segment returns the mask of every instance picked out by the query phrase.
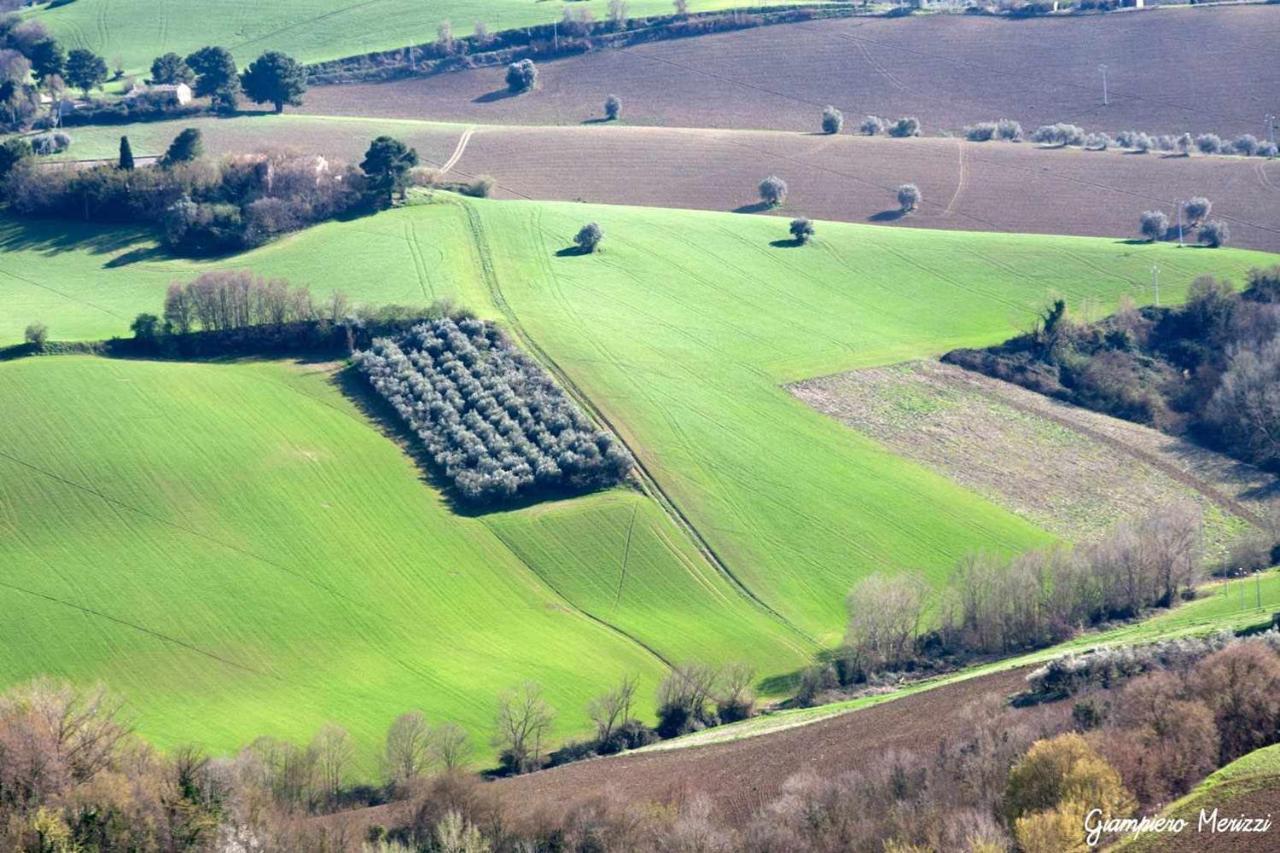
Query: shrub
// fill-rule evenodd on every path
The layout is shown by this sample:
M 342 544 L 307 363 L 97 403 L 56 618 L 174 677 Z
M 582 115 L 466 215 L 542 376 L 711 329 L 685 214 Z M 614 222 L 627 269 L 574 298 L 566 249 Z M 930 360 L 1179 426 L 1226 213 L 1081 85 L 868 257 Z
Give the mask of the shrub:
M 890 136 L 901 138 L 920 136 L 921 128 L 919 119 L 915 117 L 901 117 L 895 121 L 893 125 L 889 127 L 888 132 Z
M 1140 233 L 1150 242 L 1154 242 L 1163 238 L 1167 231 L 1169 222 L 1168 216 L 1162 211 L 1149 211 L 1142 212 L 1140 219 Z
M 538 69 L 532 60 L 526 58 L 510 64 L 506 72 L 506 81 L 509 91 L 513 93 L 520 93 L 529 91 L 536 87 L 538 73 Z
M 1230 239 L 1229 228 L 1226 222 L 1222 220 L 1208 220 L 1201 225 L 1198 236 L 1199 242 L 1211 248 L 1217 248 L 1227 243 Z
M 1198 135 L 1195 140 L 1196 147 L 1202 154 L 1217 154 L 1222 152 L 1222 140 L 1215 134 L 1209 133 Z
M 1261 157 L 1274 158 L 1280 153 L 1280 149 L 1275 142 L 1260 142 L 1255 154 Z
M 896 192 L 897 199 L 901 212 L 905 214 L 916 210 L 922 199 L 921 193 L 918 187 L 912 183 L 907 183 L 899 186 Z
M 1032 141 L 1042 144 L 1062 146 L 1073 145 L 1083 145 L 1086 133 L 1078 126 L 1066 123 L 1059 123 L 1052 125 L 1044 125 L 1038 128 L 1032 135 Z
M 613 484 L 625 478 L 632 464 L 629 454 L 610 434 L 597 430 L 540 367 L 520 353 L 494 325 L 477 320 L 444 318 L 418 325 L 400 338 L 378 338 L 354 359 L 371 384 L 421 440 L 428 457 L 452 484 L 462 501 L 485 504 L 508 501 L 521 494 L 552 490 L 587 490 Z
M 159 162 L 160 166 L 167 167 L 196 160 L 203 154 L 202 132 L 196 128 L 186 128 L 173 140 Z
M 1280 339 L 1274 339 L 1254 345 L 1238 345 L 1230 354 L 1226 369 L 1205 410 L 1205 425 L 1212 427 L 1220 442 L 1235 456 L 1274 470 L 1280 466 L 1280 392 Z M 1265 562 L 1269 563 L 1271 554 L 1267 553 Z
M 1023 129 L 1019 122 L 1008 119 L 1000 119 L 996 124 L 996 133 L 998 138 L 1007 141 L 1020 141 L 1023 137 Z
M 824 108 L 821 118 L 821 126 L 824 133 L 831 134 L 836 134 L 840 132 L 843 126 L 844 120 L 842 112 L 833 106 L 829 105 Z
M 481 198 L 485 198 L 489 197 L 496 183 L 495 179 L 487 175 L 478 175 L 463 190 L 464 194 L 474 197 Z
M 1091 150 L 1098 151 L 1105 150 L 1111 145 L 1111 139 L 1106 133 L 1098 132 L 1094 132 L 1088 134 L 1083 141 L 1083 147 L 1087 150 Z
M 997 133 L 997 125 L 992 122 L 982 122 L 977 124 L 965 127 L 963 131 L 965 138 L 971 141 L 979 142 L 984 141 L 989 141 L 995 137 Z
M 43 350 L 48 338 L 48 329 L 46 325 L 42 323 L 34 323 L 27 326 L 24 332 L 24 341 L 38 350 Z
M 1084 806 L 1084 810 L 1100 807 L 1105 815 L 1119 817 L 1128 816 L 1137 805 L 1114 769 L 1078 733 L 1068 733 L 1046 740 L 1037 741 L 1011 770 L 1005 787 L 1004 810 L 1011 824 L 1026 816 L 1055 811 L 1065 806 Z M 1083 829 L 1081 824 L 1073 827 L 1077 843 Z
M 1184 132 L 1177 137 L 1176 142 L 1176 146 L 1179 152 L 1184 156 L 1190 156 L 1194 143 L 1190 133 Z
M 764 203 L 771 207 L 775 207 L 784 203 L 786 199 L 788 190 L 785 181 L 775 175 L 771 175 L 762 180 L 758 187 L 759 196 Z
M 593 253 L 597 248 L 604 237 L 604 234 L 598 223 L 592 222 L 583 226 L 577 233 L 574 238 L 574 242 L 583 253 Z
M 715 687 L 716 673 L 710 667 L 694 664 L 682 664 L 674 667 L 660 684 L 657 699 L 658 733 L 661 738 L 671 738 L 716 725 L 719 719 L 709 707 Z
M 865 135 L 872 136 L 882 133 L 886 126 L 886 122 L 882 119 L 876 116 L 868 115 L 862 121 L 859 127 L 861 133 Z
M 791 221 L 789 229 L 793 239 L 796 243 L 805 244 L 811 240 L 814 234 L 814 227 L 812 222 L 808 218 L 801 217 Z
M 619 119 L 621 114 L 622 104 L 621 100 L 618 96 L 610 94 L 606 99 L 604 105 L 604 111 L 606 120 L 611 121 L 615 121 Z
M 60 153 L 68 149 L 72 142 L 72 138 L 66 133 L 59 131 L 37 135 L 30 140 L 31 149 L 36 155 L 48 156 Z
M 1189 688 L 1213 711 L 1221 741 L 1220 761 L 1225 764 L 1248 752 L 1276 741 L 1280 717 L 1280 658 L 1274 650 L 1258 643 L 1239 643 L 1212 654 L 1197 664 L 1188 677 Z
M 1245 156 L 1252 156 L 1257 153 L 1259 143 L 1256 137 L 1251 134 L 1243 134 L 1232 141 L 1231 148 L 1234 153 Z
M 1187 225 L 1192 228 L 1198 227 L 1207 217 L 1211 211 L 1212 207 L 1210 200 L 1204 197 L 1193 197 L 1185 203 L 1184 208 L 1185 214 L 1187 218 Z

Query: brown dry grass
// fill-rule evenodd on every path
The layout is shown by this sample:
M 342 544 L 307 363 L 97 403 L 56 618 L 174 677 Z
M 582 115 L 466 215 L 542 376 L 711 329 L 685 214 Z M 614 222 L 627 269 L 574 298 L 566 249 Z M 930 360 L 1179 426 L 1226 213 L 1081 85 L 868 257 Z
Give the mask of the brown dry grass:
M 936 362 L 913 363 L 851 372 L 795 384 L 791 392 L 815 408 L 880 441 L 896 452 L 930 467 L 1072 542 L 1094 538 L 1119 521 L 1143 517 L 1158 505 L 1192 499 L 1205 508 L 1211 557 L 1223 556 L 1226 544 L 1250 521 L 1263 522 L 1280 510 L 1280 494 L 1271 475 L 1152 429 L 1061 403 L 1016 386 Z
M 1280 8 L 1253 6 L 1232 8 L 1169 8 L 1102 16 L 1016 21 L 969 16 L 939 15 L 906 19 L 851 19 L 792 24 L 599 52 L 542 64 L 539 91 L 507 98 L 500 67 L 386 84 L 315 88 L 306 97 L 309 112 L 470 121 L 493 124 L 576 124 L 600 116 L 605 96 L 613 92 L 622 98 L 626 122 L 661 126 L 816 129 L 821 108 L 832 103 L 854 121 L 865 114 L 919 116 L 929 134 L 1007 116 L 1030 126 L 1063 121 L 1107 131 L 1261 133 L 1262 116 L 1277 109 L 1271 97 L 1280 81 L 1274 46 L 1280 39 Z M 1109 65 L 1111 105 L 1101 106 L 1100 63 Z

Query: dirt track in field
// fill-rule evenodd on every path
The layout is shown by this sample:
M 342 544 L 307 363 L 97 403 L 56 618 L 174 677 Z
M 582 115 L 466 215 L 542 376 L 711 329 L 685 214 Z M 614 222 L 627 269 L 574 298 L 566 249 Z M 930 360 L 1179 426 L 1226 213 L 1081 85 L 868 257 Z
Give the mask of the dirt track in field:
M 1280 111 L 1274 96 L 1280 83 L 1275 44 L 1280 43 L 1280 6 L 1221 8 L 1167 8 L 1109 15 L 1023 21 L 939 14 L 905 19 L 848 19 L 783 25 L 592 53 L 540 65 L 539 90 L 527 95 L 507 97 L 501 68 L 488 68 L 392 83 L 318 87 L 307 93 L 308 112 L 464 121 L 492 124 L 576 124 L 599 117 L 606 94 L 619 94 L 628 123 L 677 127 L 816 129 L 823 105 L 836 105 L 854 122 L 865 114 L 919 116 L 928 135 L 1006 116 L 1029 126 L 1062 121 L 1106 131 L 1262 133 L 1263 115 Z M 1100 63 L 1108 66 L 1110 106 L 1102 106 Z

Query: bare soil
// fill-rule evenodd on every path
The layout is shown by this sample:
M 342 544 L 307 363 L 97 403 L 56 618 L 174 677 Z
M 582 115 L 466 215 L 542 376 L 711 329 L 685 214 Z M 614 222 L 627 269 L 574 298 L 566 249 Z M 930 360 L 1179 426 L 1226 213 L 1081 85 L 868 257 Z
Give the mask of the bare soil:
M 1143 517 L 1156 505 L 1192 499 L 1205 508 L 1211 558 L 1225 555 L 1225 547 L 1247 524 L 1262 525 L 1280 509 L 1280 485 L 1272 475 L 1159 431 L 1056 401 L 1025 389 L 934 361 L 855 371 L 791 385 L 791 392 L 818 410 L 886 444 L 892 450 L 929 467 L 1073 542 L 1097 537 L 1119 521 Z
M 1006 116 L 1029 126 L 1064 121 L 1106 131 L 1261 133 L 1263 114 L 1278 111 L 1272 96 L 1280 80 L 1274 47 L 1280 40 L 1280 8 L 1271 5 L 1228 8 L 1169 8 L 1068 18 L 1015 20 L 953 15 L 814 21 L 603 51 L 541 64 L 538 91 L 517 97 L 506 94 L 503 68 L 488 68 L 383 84 L 318 87 L 307 94 L 308 112 L 467 121 L 492 124 L 576 124 L 600 117 L 607 94 L 619 95 L 627 122 L 674 127 L 817 129 L 821 108 L 836 105 L 854 125 L 864 114 L 919 116 L 928 135 Z M 1103 107 L 1100 64 L 1108 65 L 1109 105 Z

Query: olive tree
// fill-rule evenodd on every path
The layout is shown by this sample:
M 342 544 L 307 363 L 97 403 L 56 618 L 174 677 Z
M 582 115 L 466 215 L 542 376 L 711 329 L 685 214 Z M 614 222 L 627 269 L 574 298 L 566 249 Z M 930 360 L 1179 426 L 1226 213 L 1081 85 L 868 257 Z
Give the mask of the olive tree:
M 604 112 L 607 121 L 615 121 L 620 118 L 622 106 L 622 100 L 616 95 L 610 94 L 606 99 L 604 105 Z
M 791 221 L 789 228 L 791 234 L 795 242 L 799 244 L 806 244 L 814 236 L 814 227 L 812 222 L 808 218 L 802 217 Z
M 884 131 L 886 124 L 884 120 L 876 116 L 868 115 L 862 121 L 859 127 L 861 133 L 870 136 L 878 135 Z
M 505 78 L 509 91 L 514 94 L 530 91 L 537 85 L 538 69 L 532 60 L 526 58 L 510 64 L 507 69 Z
M 597 223 L 592 222 L 585 225 L 575 234 L 574 242 L 583 253 L 593 253 L 597 248 L 604 237 L 603 231 Z
M 775 207 L 784 203 L 786 199 L 788 190 L 787 185 L 782 179 L 774 175 L 770 175 L 760 182 L 758 189 L 761 200 L 770 207 Z
M 920 190 L 914 183 L 906 183 L 899 186 L 897 190 L 897 198 L 901 212 L 905 214 L 909 213 L 917 209 L 921 201 L 922 197 Z
M 1184 210 L 1187 217 L 1189 227 L 1195 228 L 1199 226 L 1207 217 L 1211 211 L 1212 207 L 1210 200 L 1204 197 L 1193 197 L 1186 202 L 1184 206 Z
M 829 105 L 824 108 L 821 118 L 821 126 L 824 133 L 831 134 L 836 134 L 840 132 L 843 126 L 844 118 L 842 112 L 833 106 Z
M 1169 218 L 1163 211 L 1149 210 L 1142 213 L 1140 219 L 1140 233 L 1150 242 L 1154 242 L 1163 238 L 1168 229 Z
M 1226 244 L 1230 238 L 1229 229 L 1227 223 L 1221 220 L 1208 220 L 1201 225 L 1198 235 L 1199 242 L 1209 247 L 1216 248 Z

